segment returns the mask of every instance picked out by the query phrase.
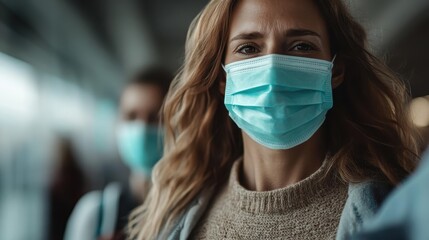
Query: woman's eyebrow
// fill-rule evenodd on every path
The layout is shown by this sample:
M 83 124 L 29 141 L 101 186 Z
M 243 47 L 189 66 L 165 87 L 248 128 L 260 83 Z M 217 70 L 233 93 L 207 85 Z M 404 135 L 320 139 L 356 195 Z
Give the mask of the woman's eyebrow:
M 285 34 L 286 37 L 293 37 L 310 36 L 317 36 L 315 37 L 321 38 L 320 34 L 318 34 L 318 33 L 308 29 L 298 28 L 294 29 L 288 29 Z
M 263 34 L 259 32 L 250 32 L 248 33 L 241 33 L 232 38 L 230 41 L 231 42 L 238 40 L 246 40 L 259 39 L 263 37 Z
M 321 38 L 320 34 L 314 31 L 307 29 L 299 28 L 295 28 L 293 29 L 289 29 L 283 34 L 287 37 L 292 37 L 311 36 L 315 36 L 319 38 Z M 231 42 L 238 40 L 250 40 L 263 38 L 264 35 L 260 32 L 250 32 L 246 33 L 241 33 L 233 37 L 230 41 Z

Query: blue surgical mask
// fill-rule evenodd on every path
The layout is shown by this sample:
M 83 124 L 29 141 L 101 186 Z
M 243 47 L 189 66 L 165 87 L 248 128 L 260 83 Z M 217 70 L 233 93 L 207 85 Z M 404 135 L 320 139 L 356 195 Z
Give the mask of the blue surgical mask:
M 154 166 L 162 156 L 163 151 L 162 140 L 162 132 L 157 126 L 153 126 L 140 122 L 129 122 L 127 123 L 122 123 L 118 128 L 117 137 L 119 153 L 122 159 L 131 169 L 131 170 L 145 173 L 146 175 L 150 175 Z
M 325 120 L 327 111 L 333 106 L 331 82 L 333 62 L 316 59 L 272 54 L 236 62 L 226 65 L 225 69 L 227 76 L 224 102 L 230 116 L 236 124 L 254 140 L 260 144 L 272 149 L 290 149 L 308 140 L 321 126 Z

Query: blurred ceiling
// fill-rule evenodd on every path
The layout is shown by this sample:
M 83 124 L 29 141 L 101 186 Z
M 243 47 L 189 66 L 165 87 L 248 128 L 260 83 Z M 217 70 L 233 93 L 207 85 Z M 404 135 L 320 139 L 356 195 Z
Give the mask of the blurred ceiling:
M 107 47 L 124 66 L 126 70 L 133 70 L 141 65 L 154 64 L 164 64 L 171 69 L 175 69 L 180 65 L 187 29 L 192 20 L 205 5 L 208 1 L 194 0 L 187 0 L 177 1 L 173 0 L 153 1 L 143 0 L 139 1 L 135 0 L 122 1 L 110 0 L 95 0 L 91 1 L 83 0 L 66 0 L 81 13 L 87 20 Z
M 55 75 L 69 75 L 71 79 L 77 79 L 80 85 L 93 89 L 93 93 L 105 97 L 116 97 L 128 75 L 140 68 L 151 65 L 163 65 L 167 70 L 175 71 L 181 63 L 186 35 L 188 27 L 192 20 L 204 6 L 207 1 L 195 0 L 169 1 L 105 0 L 0 0 L 0 51 L 6 53 L 30 63 L 37 68 Z
M 0 34 L 12 33 L 23 37 L 19 41 L 25 42 L 29 39 L 37 39 L 38 48 L 49 48 L 56 52 L 62 63 L 59 69 L 66 71 L 67 66 L 74 66 L 78 69 L 76 76 L 89 74 L 88 78 L 92 79 L 88 85 L 109 96 L 117 94 L 126 74 L 144 66 L 160 64 L 173 71 L 179 67 L 182 60 L 186 34 L 189 24 L 208 1 L 194 0 L 162 0 L 158 1 L 140 0 L 90 0 L 0 0 Z M 429 94 L 429 81 L 425 80 L 429 73 L 429 68 L 425 67 L 429 60 L 429 0 L 344 0 L 355 16 L 368 30 L 371 48 L 380 56 L 387 56 L 388 63 L 405 79 L 409 80 L 413 95 L 418 96 Z M 15 36 L 12 41 L 0 40 L 0 50 L 10 52 L 25 60 L 32 59 L 18 43 Z M 49 63 L 50 56 L 45 56 L 45 62 Z M 49 69 L 53 65 L 47 64 L 44 68 Z M 38 57 L 45 55 L 42 50 Z

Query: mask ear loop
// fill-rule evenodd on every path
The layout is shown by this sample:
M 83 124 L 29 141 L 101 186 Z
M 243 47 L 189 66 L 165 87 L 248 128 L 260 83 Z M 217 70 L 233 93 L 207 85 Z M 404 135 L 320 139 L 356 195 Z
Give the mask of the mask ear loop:
M 226 72 L 226 69 L 224 64 L 221 64 L 222 67 L 225 72 Z
M 337 56 L 336 54 L 335 54 L 331 62 L 333 64 Z

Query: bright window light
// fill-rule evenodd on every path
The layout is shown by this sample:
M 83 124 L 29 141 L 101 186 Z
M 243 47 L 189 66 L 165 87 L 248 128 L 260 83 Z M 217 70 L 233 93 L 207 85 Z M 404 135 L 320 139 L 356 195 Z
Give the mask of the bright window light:
M 44 79 L 44 83 L 41 89 L 42 94 L 40 98 L 42 107 L 44 111 L 46 120 L 50 125 L 59 130 L 66 130 L 64 131 L 80 129 L 88 125 L 91 116 L 92 104 L 91 100 L 85 92 L 80 88 L 78 86 L 63 79 L 58 78 L 54 76 L 50 76 L 46 75 Z
M 2 53 L 0 53 L 0 118 L 7 121 L 31 121 L 34 117 L 37 110 L 37 102 L 38 98 L 37 94 L 37 90 L 35 86 L 34 72 L 31 66 L 23 62 Z

